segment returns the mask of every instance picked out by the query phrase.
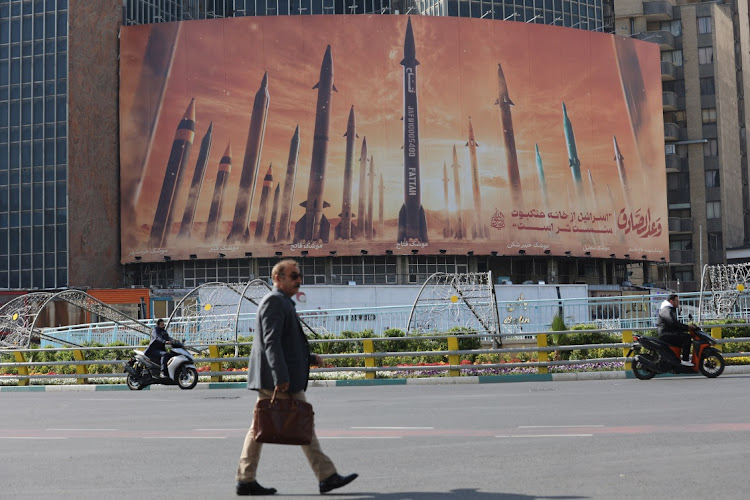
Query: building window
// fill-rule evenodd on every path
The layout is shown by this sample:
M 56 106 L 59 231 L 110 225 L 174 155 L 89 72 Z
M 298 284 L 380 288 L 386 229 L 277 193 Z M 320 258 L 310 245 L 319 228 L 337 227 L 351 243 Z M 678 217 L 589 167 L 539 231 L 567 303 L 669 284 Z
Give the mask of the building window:
M 710 251 L 715 250 L 723 250 L 722 233 L 717 232 L 715 233 L 708 233 L 708 248 Z
M 701 95 L 715 95 L 715 86 L 713 77 L 707 77 L 705 78 L 700 78 L 700 91 Z
M 677 173 L 668 173 L 667 178 L 668 190 L 685 190 L 689 189 L 689 178 L 688 173 L 684 172 Z
M 229 260 L 221 259 L 216 260 L 191 260 L 183 262 L 183 271 L 184 281 L 183 285 L 188 288 L 193 288 L 209 282 L 236 283 L 245 282 L 253 278 L 250 262 L 248 260 L 234 259 Z
M 410 256 L 408 264 L 408 282 L 412 284 L 418 283 L 422 283 L 429 278 L 432 274 L 440 272 L 447 273 L 468 273 L 468 258 L 465 256 L 440 256 Z
M 706 185 L 707 188 L 711 188 L 720 187 L 720 172 L 717 168 L 717 170 L 709 170 L 705 171 L 705 175 Z
M 670 239 L 669 245 L 671 250 L 676 250 L 683 251 L 692 249 L 692 239 L 689 237 L 684 237 L 681 239 Z
M 712 33 L 712 21 L 710 16 L 704 17 L 697 17 L 698 27 L 698 34 L 707 34 Z
M 721 219 L 721 201 L 714 201 L 712 202 L 707 202 L 706 207 L 707 219 Z
M 683 66 L 683 50 L 673 50 L 671 51 L 665 51 L 661 53 L 661 60 L 666 62 L 670 62 L 677 66 Z
M 396 264 L 397 258 L 394 256 L 367 256 L 357 257 L 354 256 L 350 257 L 339 257 L 332 259 L 331 284 L 347 284 L 352 281 L 358 284 L 397 284 L 397 268 Z
M 699 64 L 713 64 L 713 47 L 700 47 L 698 51 Z
M 716 108 L 703 108 L 702 111 L 702 120 L 704 124 L 716 123 Z
M 297 262 L 303 275 L 303 284 L 307 285 L 320 284 L 326 284 L 326 258 L 321 257 L 319 258 L 308 258 L 296 259 Z
M 704 143 L 704 157 L 718 157 L 719 153 L 718 152 L 718 139 L 708 139 L 706 143 Z
M 686 270 L 676 269 L 672 271 L 673 280 L 686 282 L 693 281 L 693 274 L 692 270 Z

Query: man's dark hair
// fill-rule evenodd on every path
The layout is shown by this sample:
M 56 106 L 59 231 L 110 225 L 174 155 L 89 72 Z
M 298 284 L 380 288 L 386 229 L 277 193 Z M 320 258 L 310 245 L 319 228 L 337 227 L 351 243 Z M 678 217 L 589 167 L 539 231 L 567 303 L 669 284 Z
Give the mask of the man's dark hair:
M 156 322 L 157 325 L 164 323 L 164 320 L 162 319 L 158 319 Z
M 672 301 L 678 298 L 678 295 L 676 294 L 671 294 L 667 297 L 667 301 L 671 302 Z

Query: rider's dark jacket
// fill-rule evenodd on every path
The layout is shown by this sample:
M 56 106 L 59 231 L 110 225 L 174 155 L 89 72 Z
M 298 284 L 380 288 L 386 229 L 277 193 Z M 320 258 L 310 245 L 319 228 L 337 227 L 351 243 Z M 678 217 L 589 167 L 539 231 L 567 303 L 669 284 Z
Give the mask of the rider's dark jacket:
M 676 308 L 668 301 L 666 300 L 662 302 L 659 310 L 657 322 L 657 330 L 659 337 L 677 333 L 677 334 L 689 331 L 689 326 L 679 321 L 677 318 Z
M 151 341 L 144 354 L 150 358 L 155 357 L 159 354 L 166 351 L 165 346 L 166 342 L 172 340 L 165 328 L 156 326 L 154 326 L 151 335 Z

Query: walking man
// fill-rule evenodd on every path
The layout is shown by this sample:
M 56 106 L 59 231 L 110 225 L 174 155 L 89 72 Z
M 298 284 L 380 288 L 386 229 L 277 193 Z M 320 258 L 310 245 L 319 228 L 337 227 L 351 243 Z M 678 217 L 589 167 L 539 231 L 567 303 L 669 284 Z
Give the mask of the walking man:
M 311 353 L 307 339 L 304 334 L 291 297 L 297 293 L 302 282 L 302 276 L 297 263 L 289 259 L 278 262 L 272 269 L 273 290 L 262 299 L 258 306 L 255 332 L 248 370 L 248 389 L 257 390 L 259 399 L 270 399 L 275 389 L 293 399 L 305 401 L 305 392 L 308 382 L 310 365 L 321 365 L 322 361 L 320 357 Z M 253 439 L 253 427 L 251 426 L 246 436 L 236 476 L 236 495 L 273 495 L 277 489 L 263 487 L 255 480 L 262 444 Z M 319 490 L 321 494 L 346 485 L 357 478 L 357 474 L 341 476 L 328 456 L 323 453 L 313 428 L 311 445 L 303 445 L 302 449 L 319 482 Z

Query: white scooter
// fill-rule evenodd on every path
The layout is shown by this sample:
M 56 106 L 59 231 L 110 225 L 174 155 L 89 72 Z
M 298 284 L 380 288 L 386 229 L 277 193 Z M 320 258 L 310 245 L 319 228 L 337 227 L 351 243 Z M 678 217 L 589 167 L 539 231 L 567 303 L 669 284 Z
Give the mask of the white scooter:
M 193 389 L 198 381 L 198 375 L 192 355 L 186 350 L 183 344 L 173 340 L 169 353 L 170 357 L 167 362 L 168 378 L 160 378 L 160 363 L 149 358 L 140 350 L 134 350 L 131 359 L 125 363 L 125 370 L 127 374 L 127 384 L 130 390 L 140 390 L 151 384 L 177 385 L 182 389 Z

